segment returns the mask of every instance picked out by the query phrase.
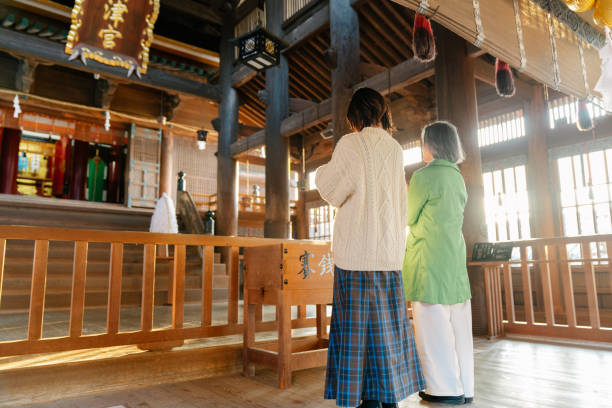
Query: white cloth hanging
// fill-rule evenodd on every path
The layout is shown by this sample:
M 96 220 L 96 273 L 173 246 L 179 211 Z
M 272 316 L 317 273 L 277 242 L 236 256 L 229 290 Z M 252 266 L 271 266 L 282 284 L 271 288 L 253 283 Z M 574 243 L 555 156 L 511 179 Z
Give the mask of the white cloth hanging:
M 163 193 L 161 198 L 157 202 L 153 215 L 151 219 L 150 232 L 163 233 L 178 233 L 178 227 L 175 208 L 173 201 L 166 193 Z
M 594 89 L 601 94 L 605 109 L 612 112 L 612 33 L 610 28 L 606 27 L 606 45 L 599 50 L 600 57 L 602 61 L 601 70 L 601 75 Z

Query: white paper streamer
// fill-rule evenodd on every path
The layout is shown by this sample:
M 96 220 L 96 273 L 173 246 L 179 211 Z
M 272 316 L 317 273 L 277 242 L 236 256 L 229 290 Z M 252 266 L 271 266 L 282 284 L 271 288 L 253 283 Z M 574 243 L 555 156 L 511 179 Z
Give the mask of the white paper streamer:
M 14 110 L 13 114 L 13 118 L 18 118 L 22 111 L 21 111 L 19 99 L 19 95 L 15 95 L 14 99 L 13 100 L 13 106 Z
M 521 72 L 525 70 L 527 60 L 523 37 L 523 33 L 521 20 L 520 15 L 520 8 L 518 0 L 514 0 L 514 7 L 516 27 L 519 47 L 520 57 L 520 64 L 519 71 Z
M 107 132 L 110 130 L 110 117 L 111 119 L 110 113 L 111 112 L 107 111 L 105 113 L 105 122 L 104 127 Z

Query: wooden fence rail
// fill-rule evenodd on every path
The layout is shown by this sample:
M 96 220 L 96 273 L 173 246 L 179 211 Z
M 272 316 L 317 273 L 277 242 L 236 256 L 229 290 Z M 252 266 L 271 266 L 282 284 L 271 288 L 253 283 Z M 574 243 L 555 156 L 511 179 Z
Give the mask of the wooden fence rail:
M 506 262 L 468 262 L 472 266 L 480 266 L 484 269 L 489 335 L 496 336 L 511 333 L 597 341 L 612 342 L 612 306 L 603 307 L 605 298 L 612 300 L 612 264 L 610 258 L 612 251 L 612 235 L 594 235 L 589 236 L 536 239 L 512 242 L 518 249 L 518 255 Z M 584 289 L 586 293 L 586 305 L 577 309 L 575 298 L 577 287 L 574 282 L 574 277 L 584 274 Z M 597 284 L 597 275 L 608 274 L 608 282 Z M 522 305 L 517 305 L 515 294 L 522 290 Z M 519 276 L 521 281 L 521 287 L 515 289 L 513 281 Z M 583 323 L 587 320 L 588 324 L 578 324 L 578 311 L 580 311 Z M 518 309 L 522 306 L 523 319 L 517 319 Z M 536 319 L 536 311 L 544 318 Z M 605 326 L 601 321 L 605 314 Z
M 284 240 L 274 239 L 178 234 L 161 234 L 142 232 L 106 231 L 18 226 L 0 226 L 0 297 L 2 290 L 7 240 L 26 240 L 35 242 L 31 286 L 27 338 L 15 341 L 0 341 L 0 357 L 14 355 L 63 351 L 123 345 L 147 345 L 181 341 L 187 339 L 222 336 L 242 333 L 243 325 L 239 321 L 240 266 L 239 253 L 241 247 L 276 244 Z M 64 337 L 46 338 L 42 336 L 47 278 L 47 267 L 50 241 L 74 242 L 73 272 L 70 308 L 70 319 L 68 335 Z M 109 277 L 106 330 L 103 334 L 83 335 L 83 322 L 85 302 L 88 245 L 93 242 L 110 244 Z M 144 246 L 143 261 L 140 329 L 135 331 L 121 331 L 119 326 L 121 303 L 123 252 L 125 244 L 139 244 Z M 172 290 L 172 322 L 170 326 L 158 329 L 153 327 L 156 260 L 156 249 L 158 245 L 174 246 Z M 202 283 L 201 326 L 184 328 L 186 246 L 201 247 L 204 254 L 202 265 Z M 216 247 L 229 248 L 229 282 L 227 324 L 213 325 L 213 275 L 214 251 Z M 316 318 L 306 318 L 301 306 L 299 318 L 292 321 L 293 328 L 316 327 Z M 273 330 L 278 326 L 276 321 L 261 321 L 262 312 L 258 311 L 258 331 Z M 316 245 L 328 245 L 321 241 L 303 241 Z

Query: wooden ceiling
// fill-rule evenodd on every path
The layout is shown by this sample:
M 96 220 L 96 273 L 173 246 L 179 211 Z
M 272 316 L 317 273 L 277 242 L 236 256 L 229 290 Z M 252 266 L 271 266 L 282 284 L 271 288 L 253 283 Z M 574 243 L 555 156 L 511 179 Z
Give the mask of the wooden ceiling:
M 357 4 L 360 28 L 360 49 L 362 62 L 381 70 L 392 67 L 412 57 L 412 38 L 411 29 L 413 22 L 413 16 L 410 10 L 389 0 L 378 0 L 370 2 L 362 2 Z M 326 27 L 298 46 L 292 48 L 285 54 L 289 65 L 289 96 L 318 103 L 331 97 L 331 70 L 325 59 L 325 51 L 330 48 L 329 31 Z M 239 88 L 241 100 L 241 120 L 248 124 L 263 127 L 265 123 L 265 105 L 258 99 L 258 92 L 266 87 L 264 76 L 258 76 Z M 314 132 L 318 135 L 328 125 L 322 124 L 317 126 Z M 301 132 L 305 136 L 309 136 L 311 132 Z

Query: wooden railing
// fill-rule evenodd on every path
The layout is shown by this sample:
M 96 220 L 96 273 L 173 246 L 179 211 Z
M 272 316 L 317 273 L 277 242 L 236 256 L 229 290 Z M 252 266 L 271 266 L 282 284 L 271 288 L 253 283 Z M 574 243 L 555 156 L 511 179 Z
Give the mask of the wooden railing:
M 596 235 L 590 236 L 538 239 L 513 242 L 519 254 L 507 262 L 469 262 L 473 266 L 480 266 L 484 269 L 489 335 L 496 336 L 508 333 L 598 341 L 612 342 L 612 266 L 610 255 L 612 248 L 612 235 Z M 586 294 L 586 301 L 576 302 L 576 295 L 582 296 L 582 289 Z M 521 286 L 514 286 L 519 277 Z M 576 284 L 584 278 L 584 285 Z M 522 302 L 518 295 L 522 293 Z
M 252 195 L 246 194 L 239 194 L 239 211 L 264 214 L 265 212 L 265 196 Z M 217 194 L 205 194 L 193 193 L 194 202 L 199 211 L 216 210 L 217 200 Z M 290 204 L 290 208 L 291 214 L 294 214 L 297 201 L 291 199 Z
M 276 239 L 230 237 L 178 234 L 161 234 L 142 232 L 110 231 L 17 226 L 0 226 L 0 297 L 5 264 L 7 240 L 26 240 L 35 242 L 34 250 L 27 335 L 25 339 L 14 341 L 0 341 L 0 357 L 4 356 L 51 352 L 125 345 L 147 345 L 180 341 L 188 339 L 222 336 L 241 333 L 243 327 L 239 320 L 240 266 L 239 252 L 241 247 L 273 244 L 283 241 Z M 74 256 L 72 268 L 72 284 L 68 335 L 64 337 L 46 338 L 42 337 L 49 248 L 50 241 L 74 242 Z M 83 322 L 85 303 L 88 245 L 93 242 L 110 244 L 108 299 L 105 334 L 83 335 Z M 135 331 L 120 331 L 119 326 L 122 287 L 123 253 L 125 244 L 143 244 L 143 260 L 140 329 Z M 171 326 L 158 329 L 153 327 L 156 265 L 156 248 L 160 245 L 173 246 L 173 273 Z M 186 246 L 200 246 L 204 254 L 202 265 L 201 306 L 201 324 L 197 327 L 184 327 Z M 216 247 L 223 247 L 228 253 L 229 288 L 226 325 L 213 325 L 213 280 L 214 252 Z M 306 318 L 304 307 L 299 307 L 299 318 L 291 323 L 293 328 L 316 327 L 316 318 Z M 274 321 L 262 322 L 261 309 L 258 313 L 257 330 L 273 330 L 278 323 Z

